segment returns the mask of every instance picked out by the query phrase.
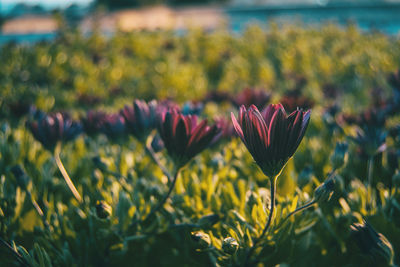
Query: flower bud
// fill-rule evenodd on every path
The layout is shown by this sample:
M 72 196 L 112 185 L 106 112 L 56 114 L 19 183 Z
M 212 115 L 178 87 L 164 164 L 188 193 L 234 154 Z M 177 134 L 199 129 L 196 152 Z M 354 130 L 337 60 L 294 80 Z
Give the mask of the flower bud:
M 151 143 L 151 148 L 152 146 L 153 151 L 158 152 L 159 152 L 164 149 L 164 144 L 160 136 L 158 134 L 156 135 L 155 135 Z
M 24 171 L 20 165 L 16 165 L 11 168 L 11 172 L 12 172 L 16 180 L 18 186 L 22 188 L 20 189 L 26 190 L 29 180 L 29 178 Z
M 232 237 L 229 237 L 224 239 L 222 244 L 222 248 L 224 252 L 231 255 L 235 253 L 238 249 L 239 245 L 237 241 Z
M 385 266 L 393 264 L 394 252 L 392 245 L 381 233 L 377 233 L 374 229 L 369 223 L 364 220 L 363 223 L 356 223 L 350 226 L 353 238 L 358 246 L 364 254 L 372 258 L 374 263 L 379 266 Z
M 208 234 L 202 232 L 196 231 L 198 232 L 193 232 L 191 233 L 191 237 L 194 243 L 197 248 L 204 249 L 209 247 L 211 243 L 211 240 Z
M 327 179 L 326 181 L 319 186 L 318 186 L 314 192 L 314 197 L 317 202 L 324 201 L 329 201 L 334 191 L 335 183 L 334 177 Z
M 208 228 L 212 226 L 217 223 L 220 219 L 219 215 L 215 214 L 210 214 L 212 215 L 207 215 L 200 218 L 198 222 L 199 227 L 203 229 L 206 228 Z
M 331 157 L 332 167 L 335 169 L 341 168 L 345 163 L 347 159 L 348 144 L 347 143 L 343 143 L 337 142 L 339 143 L 336 143 L 335 151 Z
M 112 215 L 112 207 L 109 205 L 104 201 L 97 201 L 96 206 L 96 212 L 97 216 L 101 219 L 105 219 Z

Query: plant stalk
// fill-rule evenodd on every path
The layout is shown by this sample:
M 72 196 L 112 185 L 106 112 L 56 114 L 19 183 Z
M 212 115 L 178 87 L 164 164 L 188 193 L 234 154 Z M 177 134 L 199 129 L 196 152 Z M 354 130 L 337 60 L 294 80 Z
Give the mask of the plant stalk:
M 279 174 L 272 179 L 271 178 L 270 187 L 270 206 L 268 219 L 266 224 L 260 236 L 254 241 L 253 245 L 249 250 L 247 254 L 244 262 L 244 266 L 247 266 L 249 259 L 250 261 L 251 256 L 253 253 L 259 242 L 260 242 L 267 232 L 272 222 L 274 215 L 275 202 L 276 186 L 276 181 Z
M 374 160 L 374 156 L 370 156 L 368 160 L 367 175 L 368 182 L 367 189 L 368 201 L 369 207 L 372 207 L 373 196 L 373 188 L 372 184 L 373 180 L 373 170 Z
M 60 158 L 60 154 L 61 146 L 62 145 L 58 144 L 55 150 L 54 155 L 55 160 L 57 165 L 67 184 L 70 190 L 79 203 L 82 203 L 82 199 L 79 193 L 74 185 L 65 168 Z
M 144 222 L 145 222 L 149 219 L 162 208 L 162 207 L 166 202 L 170 196 L 175 186 L 179 172 L 179 168 L 175 173 L 175 174 L 171 183 L 168 191 L 164 196 L 160 202 L 155 206 L 143 221 Z
M 293 215 L 299 212 L 308 208 L 317 203 L 318 202 L 314 199 L 313 199 L 306 204 L 300 207 L 299 207 L 293 211 L 291 212 L 282 220 L 281 225 L 285 222 Z
M 147 140 L 144 145 L 146 153 L 147 153 L 161 170 L 163 173 L 163 174 L 167 176 L 168 180 L 168 181 L 170 184 L 173 179 L 173 178 L 171 174 L 163 165 L 158 158 L 156 154 L 152 148 L 150 142 L 150 135 L 149 138 Z

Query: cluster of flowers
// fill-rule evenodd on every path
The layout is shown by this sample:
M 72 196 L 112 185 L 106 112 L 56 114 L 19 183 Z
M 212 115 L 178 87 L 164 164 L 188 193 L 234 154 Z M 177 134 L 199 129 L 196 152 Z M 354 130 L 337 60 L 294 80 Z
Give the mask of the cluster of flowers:
M 343 132 L 343 127 L 348 125 L 357 127 L 356 136 L 351 138 L 358 146 L 358 153 L 361 158 L 370 158 L 381 153 L 387 149 L 386 140 L 389 135 L 395 138 L 400 137 L 400 127 L 396 126 L 390 129 L 386 127 L 388 119 L 399 114 L 400 110 L 400 70 L 398 72 L 390 75 L 388 80 L 393 89 L 393 96 L 389 98 L 383 98 L 377 92 L 377 101 L 367 109 L 357 114 L 338 113 L 340 109 L 336 104 L 326 109 L 324 116 L 325 121 L 332 130 L 338 130 Z M 400 155 L 400 150 L 394 153 Z
M 203 150 L 223 138 L 229 138 L 234 134 L 232 124 L 223 117 L 217 117 L 214 125 L 208 125 L 206 120 L 198 122 L 198 116 L 192 114 L 198 110 L 197 106 L 186 105 L 181 109 L 171 101 L 158 103 L 154 100 L 147 103 L 141 100 L 135 100 L 132 106 L 125 106 L 119 113 L 109 114 L 99 111 L 89 111 L 80 122 L 75 121 L 66 113 L 45 114 L 37 111 L 33 119 L 28 122 L 28 126 L 35 138 L 47 149 L 53 151 L 58 142 L 65 143 L 75 138 L 84 131 L 87 135 L 92 136 L 103 133 L 111 140 L 116 140 L 128 134 L 134 137 L 140 142 L 145 143 L 152 130 L 157 129 L 163 145 L 170 156 L 177 165 L 182 166 Z M 287 116 L 284 106 L 271 104 L 260 113 L 256 106 L 252 105 L 247 109 L 243 104 L 239 112 L 239 123 L 232 114 L 233 127 L 265 174 L 270 175 L 279 173 L 287 161 L 294 153 L 303 137 L 310 118 L 310 111 L 297 110 Z
M 164 145 L 168 152 L 173 158 L 184 162 L 188 160 L 211 144 L 218 142 L 222 137 L 230 138 L 233 134 L 233 127 L 229 125 L 227 120 L 221 117 L 217 118 L 215 124 L 209 126 L 206 119 L 199 123 L 197 115 L 193 114 L 197 112 L 198 107 L 185 105 L 181 110 L 176 104 L 169 101 L 158 103 L 154 100 L 147 103 L 141 100 L 135 100 L 132 106 L 126 106 L 118 113 L 110 114 L 100 111 L 89 111 L 81 120 L 81 122 L 75 121 L 66 113 L 59 113 L 45 114 L 39 111 L 35 111 L 33 118 L 28 121 L 27 125 L 36 139 L 49 151 L 53 151 L 58 143 L 64 143 L 74 139 L 83 132 L 92 137 L 101 133 L 107 136 L 110 141 L 116 141 L 129 135 L 133 136 L 140 142 L 145 143 L 151 132 L 157 128 L 161 139 L 154 139 L 153 146 L 160 150 Z
M 253 105 L 260 109 L 264 109 L 265 105 L 269 103 L 271 99 L 271 94 L 265 90 L 248 88 L 246 88 L 235 96 L 233 96 L 226 92 L 211 92 L 205 97 L 204 102 L 214 102 L 219 103 L 224 102 L 228 102 L 239 108 L 243 105 L 247 108 Z M 302 86 L 298 86 L 293 89 L 286 92 L 280 100 L 280 102 L 287 112 L 292 112 L 299 108 L 307 110 L 314 106 L 314 101 L 303 95 L 302 89 L 304 84 Z
M 237 117 L 231 112 L 232 123 L 225 118 L 221 117 L 216 118 L 214 124 L 208 125 L 207 120 L 198 121 L 198 117 L 203 105 L 199 103 L 187 103 L 181 108 L 171 101 L 158 102 L 154 100 L 147 103 L 141 100 L 135 100 L 132 106 L 125 106 L 119 113 L 109 114 L 99 111 L 89 111 L 80 122 L 74 121 L 65 113 L 46 114 L 36 111 L 35 115 L 27 124 L 33 135 L 48 151 L 54 151 L 58 145 L 72 140 L 84 131 L 89 137 L 103 132 L 110 140 L 117 140 L 125 136 L 130 135 L 146 146 L 152 131 L 157 128 L 159 139 L 153 138 L 152 146 L 156 152 L 164 148 L 174 164 L 175 174 L 171 184 L 168 192 L 156 207 L 152 210 L 145 220 L 150 218 L 166 201 L 173 189 L 179 170 L 198 154 L 223 138 L 229 138 L 236 134 L 242 141 L 263 173 L 270 179 L 271 191 L 271 199 L 268 220 L 262 233 L 248 252 L 249 258 L 256 246 L 267 231 L 273 218 L 275 201 L 276 180 L 289 159 L 294 155 L 304 136 L 310 120 L 311 111 L 298 108 L 288 115 L 282 104 L 271 104 L 267 106 L 260 112 L 258 106 L 251 104 L 247 107 L 246 102 L 256 100 L 263 106 L 270 100 L 262 99 L 260 92 L 245 90 L 244 99 Z M 387 108 L 363 113 L 353 121 L 356 125 L 360 125 L 361 129 L 354 141 L 360 144 L 371 156 L 385 149 L 385 136 L 379 130 L 384 128 Z M 314 200 L 307 207 L 321 199 L 329 199 L 333 191 L 333 179 L 328 180 L 315 190 Z M 364 226 L 355 224 L 352 229 L 356 232 L 357 237 L 364 238 Z M 344 154 L 347 149 L 347 145 L 338 146 L 336 150 L 343 152 L 334 154 Z M 301 99 L 298 94 L 288 94 L 294 102 Z M 338 109 L 333 108 L 327 111 L 334 117 Z M 76 198 L 81 199 L 74 187 L 70 186 Z M 349 124 L 353 123 L 348 118 L 342 117 Z M 338 159 L 343 161 L 343 155 Z

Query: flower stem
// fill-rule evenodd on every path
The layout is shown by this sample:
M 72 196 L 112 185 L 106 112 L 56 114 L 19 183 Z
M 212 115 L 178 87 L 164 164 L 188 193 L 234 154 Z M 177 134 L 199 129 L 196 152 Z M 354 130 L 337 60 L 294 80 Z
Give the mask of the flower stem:
M 258 244 L 262 239 L 267 232 L 272 222 L 274 216 L 275 200 L 276 186 L 276 182 L 278 175 L 271 179 L 270 186 L 270 206 L 268 219 L 266 224 L 260 236 L 254 241 L 253 245 L 249 250 L 247 254 L 244 262 L 244 266 L 247 266 L 247 264 L 250 259 L 250 258 Z
M 37 202 L 33 197 L 29 190 L 26 190 L 28 197 L 31 201 L 32 204 L 37 212 L 41 218 L 44 225 L 47 229 L 50 229 L 50 226 L 46 219 L 43 211 L 40 207 Z
M 179 168 L 175 173 L 175 174 L 171 183 L 168 191 L 164 196 L 160 202 L 154 207 L 143 221 L 144 222 L 145 222 L 150 219 L 153 215 L 159 211 L 168 199 L 170 196 L 175 186 L 177 178 L 179 174 Z
M 317 203 L 318 202 L 314 199 L 313 199 L 306 204 L 300 207 L 299 207 L 293 211 L 291 212 L 282 220 L 281 225 L 285 222 L 293 215 L 299 212 L 308 208 Z
M 368 203 L 369 207 L 372 207 L 372 201 L 373 189 L 372 185 L 373 179 L 373 170 L 374 160 L 374 156 L 370 156 L 368 160 L 368 167 L 367 171 L 368 187 L 367 186 Z
M 368 183 L 370 187 L 372 187 L 373 173 L 374 157 L 372 156 L 370 156 L 368 160 Z
M 69 176 L 60 158 L 60 154 L 61 146 L 62 145 L 58 144 L 55 150 L 54 155 L 55 160 L 57 165 L 67 184 L 72 193 L 79 203 L 82 203 L 82 199 L 80 195 Z
M 152 148 L 150 142 L 150 136 L 144 144 L 145 150 L 152 159 L 161 170 L 163 173 L 163 174 L 167 176 L 169 182 L 170 182 L 174 179 L 173 178 L 171 174 L 161 163 L 158 158 L 156 154 Z

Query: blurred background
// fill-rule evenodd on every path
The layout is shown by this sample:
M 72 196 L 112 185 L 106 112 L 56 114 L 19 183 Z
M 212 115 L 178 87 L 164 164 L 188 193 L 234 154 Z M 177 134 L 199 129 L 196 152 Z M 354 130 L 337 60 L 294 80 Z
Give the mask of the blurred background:
M 283 1 L 273 0 L 132 0 L 0 0 L 0 44 L 11 41 L 22 42 L 34 42 L 54 38 L 62 23 L 76 27 L 84 33 L 92 32 L 95 28 L 106 34 L 111 34 L 116 31 L 149 30 L 164 29 L 182 31 L 192 27 L 202 28 L 209 30 L 224 26 L 234 32 L 241 32 L 250 24 L 257 23 L 265 27 L 272 21 L 277 24 L 288 23 L 311 25 L 320 25 L 332 22 L 341 25 L 354 24 L 364 31 L 380 31 L 388 34 L 397 35 L 400 29 L 400 0 L 289 0 Z

